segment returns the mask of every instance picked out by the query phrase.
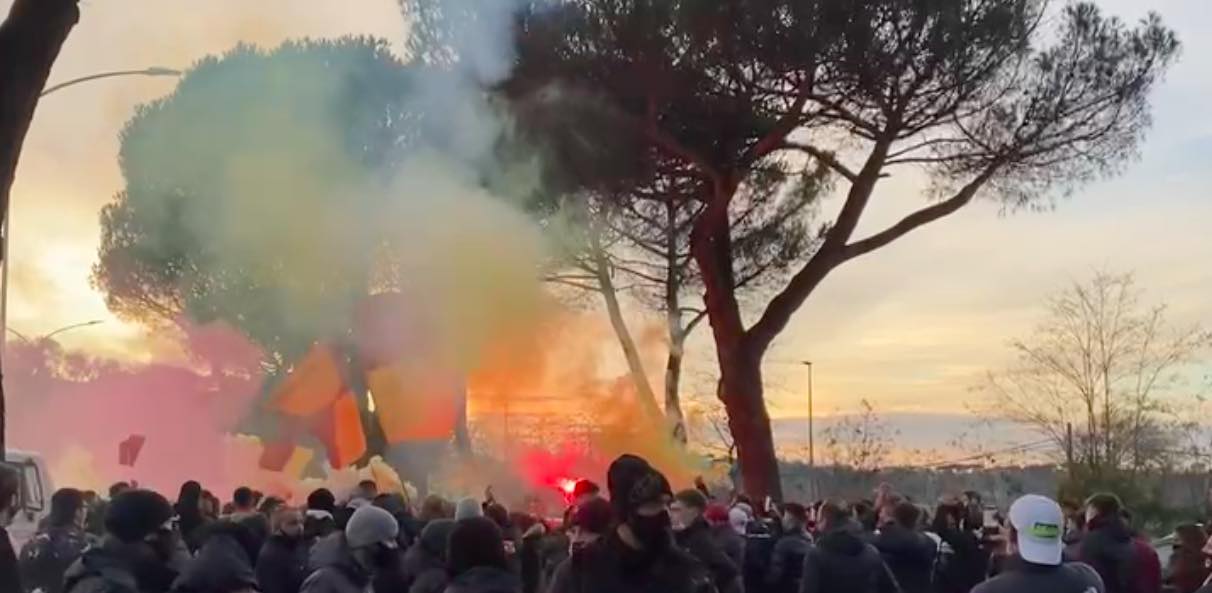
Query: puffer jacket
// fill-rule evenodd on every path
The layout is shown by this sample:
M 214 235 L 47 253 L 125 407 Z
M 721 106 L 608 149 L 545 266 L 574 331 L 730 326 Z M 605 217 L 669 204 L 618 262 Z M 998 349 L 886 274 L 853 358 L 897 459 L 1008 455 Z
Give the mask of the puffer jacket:
M 342 532 L 336 532 L 319 541 L 312 550 L 309 566 L 313 571 L 303 584 L 299 593 L 364 593 L 370 584 L 371 578 L 356 562 Z
M 767 577 L 767 592 L 772 593 L 797 593 L 802 575 L 802 569 L 805 557 L 812 546 L 811 538 L 804 530 L 796 532 L 786 533 L 777 540 L 774 549 L 770 571 Z
M 85 551 L 78 561 L 69 568 L 64 577 L 64 590 L 69 593 L 164 593 L 168 591 L 179 573 L 174 567 L 160 562 L 149 548 L 138 543 L 132 544 L 122 542 L 107 536 L 100 544 Z
M 303 538 L 291 538 L 280 535 L 274 535 L 269 538 L 260 551 L 255 570 L 261 593 L 297 593 L 308 573 L 308 549 Z
M 703 518 L 699 517 L 683 530 L 676 534 L 676 542 L 707 568 L 717 589 L 722 593 L 738 593 L 743 590 L 740 570 L 724 552 L 712 534 L 710 527 Z
M 898 593 L 899 587 L 875 547 L 863 541 L 858 524 L 849 523 L 830 530 L 820 537 L 817 544 L 805 556 L 800 593 Z
M 63 581 L 66 571 L 81 555 L 94 539 L 79 528 L 73 525 L 61 527 L 52 527 L 39 533 L 22 548 L 19 563 L 22 585 L 28 591 L 41 589 L 45 593 L 61 593 L 63 589 Z
M 445 589 L 445 593 L 520 593 L 522 585 L 520 579 L 509 571 L 494 567 L 476 567 L 456 576 Z
M 1079 559 L 1093 568 L 1102 579 L 1107 593 L 1141 593 L 1139 585 L 1137 559 L 1132 534 L 1123 520 L 1118 517 L 1092 519 L 1088 525 L 1088 530 L 1078 549 Z
M 939 546 L 925 534 L 894 524 L 883 527 L 873 542 L 904 593 L 930 593 L 935 557 Z
M 209 532 L 204 535 L 198 554 L 186 567 L 172 587 L 172 593 L 245 593 L 259 590 L 253 569 L 257 538 L 245 525 L 220 522 L 208 528 Z
M 556 570 L 548 593 L 712 593 L 716 590 L 709 573 L 696 559 L 670 542 L 669 547 L 654 558 L 632 551 L 614 532 L 594 543 L 577 550 Z

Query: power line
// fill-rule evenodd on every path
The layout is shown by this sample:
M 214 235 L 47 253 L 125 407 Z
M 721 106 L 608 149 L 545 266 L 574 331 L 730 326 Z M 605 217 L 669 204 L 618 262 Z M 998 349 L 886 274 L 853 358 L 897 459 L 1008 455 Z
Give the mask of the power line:
M 941 461 L 931 462 L 923 465 L 923 467 L 930 468 L 942 467 L 961 464 L 967 462 L 980 460 L 989 457 L 1006 454 L 1020 452 L 1028 452 L 1046 447 L 1055 443 L 1052 439 L 1044 439 L 1038 441 L 1023 443 L 1003 449 L 984 452 L 977 454 L 945 461 Z

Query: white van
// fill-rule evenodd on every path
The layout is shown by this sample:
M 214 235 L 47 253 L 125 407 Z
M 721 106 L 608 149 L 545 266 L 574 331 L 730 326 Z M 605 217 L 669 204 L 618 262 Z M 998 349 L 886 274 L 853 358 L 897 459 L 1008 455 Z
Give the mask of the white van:
M 36 534 L 39 524 L 49 515 L 50 499 L 53 492 L 53 485 L 44 459 L 40 454 L 20 450 L 8 449 L 5 458 L 6 462 L 20 471 L 21 484 L 19 501 L 20 509 L 15 515 L 8 531 L 15 550 L 19 551 L 24 544 Z

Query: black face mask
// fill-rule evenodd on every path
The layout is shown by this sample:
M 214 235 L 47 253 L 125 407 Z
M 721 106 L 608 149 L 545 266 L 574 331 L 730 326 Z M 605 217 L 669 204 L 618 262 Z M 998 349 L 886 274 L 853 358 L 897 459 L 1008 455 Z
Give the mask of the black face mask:
M 385 571 L 392 570 L 400 564 L 401 558 L 398 550 L 379 544 L 374 547 L 371 559 L 373 565 L 376 571 Z
M 627 519 L 627 525 L 632 533 L 646 551 L 660 551 L 668 547 L 671 541 L 671 519 L 669 513 L 664 511 L 655 515 L 647 516 L 634 513 Z

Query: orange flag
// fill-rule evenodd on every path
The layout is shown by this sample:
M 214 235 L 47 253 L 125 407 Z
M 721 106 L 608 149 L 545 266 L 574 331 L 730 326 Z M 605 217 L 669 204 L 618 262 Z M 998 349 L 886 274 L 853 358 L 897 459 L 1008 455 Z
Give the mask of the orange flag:
M 271 398 L 271 406 L 283 414 L 299 417 L 310 417 L 333 405 L 342 394 L 344 390 L 343 382 L 336 358 L 328 346 L 316 343 L 303 359 L 299 361 L 275 391 Z
M 388 442 L 392 444 L 413 441 L 449 439 L 453 433 L 458 415 L 457 398 L 455 383 L 442 373 L 432 372 L 402 364 L 374 368 L 367 373 L 367 383 L 375 402 L 375 409 Z
M 356 400 L 352 393 L 344 392 L 336 401 L 330 409 L 319 415 L 317 423 L 314 427 L 314 433 L 324 444 L 328 453 L 330 465 L 335 468 L 343 468 L 352 464 L 364 455 L 367 445 Z

